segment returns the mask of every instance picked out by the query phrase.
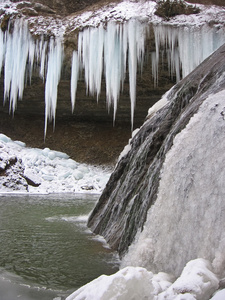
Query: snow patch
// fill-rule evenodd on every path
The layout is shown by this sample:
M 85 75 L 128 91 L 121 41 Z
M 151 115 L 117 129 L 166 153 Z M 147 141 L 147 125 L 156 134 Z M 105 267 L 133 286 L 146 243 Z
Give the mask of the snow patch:
M 0 166 L 1 170 L 5 170 L 10 161 L 21 162 L 22 169 L 18 167 L 10 181 L 15 184 L 8 187 L 3 185 L 3 182 L 6 178 L 6 176 L 0 176 L 0 184 L 1 182 L 0 193 L 15 192 L 14 185 L 18 186 L 17 193 L 19 188 L 17 183 L 19 178 L 24 182 L 25 186 L 21 186 L 21 189 L 29 193 L 39 193 L 43 194 L 48 193 L 59 193 L 63 192 L 68 193 L 101 193 L 106 184 L 110 174 L 109 172 L 104 170 L 100 167 L 96 167 L 84 164 L 80 164 L 69 158 L 69 156 L 63 152 L 50 150 L 49 148 L 42 149 L 25 147 L 24 143 L 18 141 L 14 142 L 9 138 L 3 134 L 0 134 Z

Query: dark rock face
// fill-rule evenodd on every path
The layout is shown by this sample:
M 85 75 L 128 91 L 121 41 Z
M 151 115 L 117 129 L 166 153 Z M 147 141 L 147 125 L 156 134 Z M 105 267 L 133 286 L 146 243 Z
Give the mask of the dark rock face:
M 96 234 L 100 234 L 104 236 L 108 243 L 122 255 L 127 249 L 132 242 L 138 230 L 142 228 L 145 222 L 147 213 L 149 208 L 156 200 L 160 177 L 160 173 L 166 154 L 173 144 L 173 139 L 186 125 L 192 116 L 197 112 L 199 107 L 209 94 L 213 94 L 218 92 L 224 88 L 224 80 L 217 82 L 217 78 L 224 72 L 225 60 L 224 54 L 225 50 L 225 44 L 207 59 L 187 77 L 173 87 L 167 96 L 168 102 L 165 106 L 144 123 L 140 130 L 134 137 L 131 142 L 131 149 L 119 162 L 89 219 L 88 225 Z
M 27 182 L 23 175 L 24 173 L 24 167 L 21 161 L 17 159 L 17 157 L 11 155 L 6 153 L 4 150 L 0 148 L 0 182 L 3 187 L 8 188 L 15 191 L 18 190 L 27 190 L 28 183 Z

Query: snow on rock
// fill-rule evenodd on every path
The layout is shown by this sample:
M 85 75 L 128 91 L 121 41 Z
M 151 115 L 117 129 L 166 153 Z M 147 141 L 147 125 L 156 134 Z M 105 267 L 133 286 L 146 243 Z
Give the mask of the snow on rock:
M 0 134 L 0 193 L 11 192 L 16 192 L 20 191 L 32 193 L 59 193 L 63 192 L 90 193 L 100 193 L 103 189 L 109 177 L 109 171 L 103 169 L 103 168 L 80 164 L 69 158 L 67 154 L 57 151 L 50 150 L 49 148 L 41 149 L 25 147 L 24 143 L 16 141 L 15 142 L 3 134 Z
M 203 259 L 195 259 L 195 260 L 188 262 L 180 276 L 166 291 L 158 295 L 157 300 L 170 299 L 170 300 L 177 299 L 191 299 L 204 300 L 209 299 L 212 294 L 217 290 L 219 285 L 219 281 L 215 274 L 211 271 L 212 267 L 210 263 Z
M 82 287 L 66 298 L 66 300 L 105 300 L 115 299 L 120 300 L 127 300 L 152 299 L 154 290 L 153 286 L 151 282 L 152 277 L 152 273 L 143 268 L 135 267 L 127 267 L 110 276 L 103 275 L 94 280 Z
M 213 300 L 224 300 L 225 298 L 225 289 L 223 289 L 221 290 L 216 292 L 215 295 L 210 299 Z
M 175 279 L 173 275 L 161 272 L 157 274 L 153 275 L 153 273 L 144 268 L 138 267 L 127 267 L 110 276 L 103 275 L 92 281 L 79 289 L 66 298 L 66 300 L 116 300 L 138 300 L 142 299 L 151 300 L 182 300 L 207 300 L 218 289 L 219 281 L 216 276 L 212 271 L 212 267 L 208 260 L 199 258 L 188 262 L 180 276 L 174 281 Z M 220 300 L 222 298 L 215 298 L 217 294 L 211 299 L 216 300 Z M 221 294 L 224 295 L 224 292 L 219 292 L 217 297 Z

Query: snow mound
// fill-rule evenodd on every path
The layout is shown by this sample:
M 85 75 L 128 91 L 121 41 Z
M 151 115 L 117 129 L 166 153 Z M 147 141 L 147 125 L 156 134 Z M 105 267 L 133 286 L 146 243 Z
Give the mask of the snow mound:
M 210 296 L 218 289 L 219 281 L 216 276 L 211 270 L 212 270 L 211 264 L 207 260 L 199 258 L 188 262 L 179 278 L 173 283 L 174 279 L 172 275 L 161 272 L 157 274 L 153 275 L 153 273 L 144 268 L 138 267 L 127 267 L 110 276 L 103 275 L 92 281 L 79 289 L 66 298 L 66 300 L 93 300 L 91 299 L 100 300 L 138 300 L 142 299 L 151 300 L 161 300 L 165 299 L 170 300 L 176 299 L 189 300 L 203 300 L 210 299 Z M 224 291 L 220 291 L 211 299 L 215 300 L 219 300 L 223 298 L 214 298 L 221 295 L 224 296 Z
M 152 277 L 152 273 L 143 268 L 135 267 L 127 267 L 110 276 L 103 275 L 82 287 L 65 299 L 68 300 L 83 300 L 81 299 L 90 300 L 94 299 L 103 300 L 108 300 L 112 299 L 123 300 L 147 299 L 151 299 L 151 294 L 153 297 L 153 286 L 151 282 Z
M 66 154 L 59 151 L 53 151 L 48 148 L 42 149 L 26 147 L 24 143 L 16 141 L 15 142 L 3 134 L 0 134 L 0 170 L 1 174 L 0 179 L 1 186 L 0 193 L 10 192 L 14 192 L 19 190 L 31 193 L 39 193 L 43 194 L 48 193 L 60 193 L 64 192 L 71 193 L 101 193 L 106 184 L 109 177 L 110 173 L 102 168 L 84 164 L 80 164 L 73 160 Z M 22 184 L 20 188 L 18 183 Z

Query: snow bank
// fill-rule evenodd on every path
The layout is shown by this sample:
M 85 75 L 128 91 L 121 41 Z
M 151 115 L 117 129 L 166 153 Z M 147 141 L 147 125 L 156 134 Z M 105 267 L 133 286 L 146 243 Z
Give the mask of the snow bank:
M 152 273 L 143 268 L 133 267 L 127 267 L 110 276 L 103 275 L 94 280 L 86 285 L 82 287 L 65 299 L 68 300 L 94 300 L 107 300 L 114 299 L 121 300 L 148 299 L 152 299 L 149 297 L 153 296 L 153 286 L 151 282 L 152 277 Z
M 204 300 L 209 299 L 212 294 L 217 290 L 219 285 L 219 281 L 215 274 L 211 271 L 212 267 L 210 263 L 203 259 L 197 259 L 192 261 L 188 262 L 180 276 L 166 291 L 158 295 L 158 300 L 169 299 L 171 300 L 176 299 L 193 299 Z
M 0 134 L 0 171 L 10 174 L 10 182 L 8 176 L 0 176 L 0 193 L 13 192 L 20 190 L 18 183 L 19 177 L 21 181 L 21 190 L 31 193 L 60 193 L 64 192 L 73 193 L 100 193 L 103 189 L 109 177 L 110 173 L 102 168 L 78 163 L 70 158 L 67 154 L 57 151 L 50 150 L 49 148 L 42 149 L 26 147 L 24 143 L 17 141 L 13 141 L 8 137 L 3 134 Z M 14 171 L 10 173 L 11 168 L 14 168 Z M 10 161 L 14 163 L 9 164 Z
M 171 275 L 161 272 L 154 275 L 149 271 L 144 268 L 136 267 L 127 267 L 110 276 L 103 275 L 82 287 L 65 299 L 67 300 L 115 300 L 138 300 L 142 299 L 151 300 L 161 300 L 165 299 L 170 300 L 176 299 L 191 300 L 207 300 L 218 288 L 219 282 L 215 274 L 211 270 L 212 268 L 210 263 L 206 260 L 200 258 L 191 261 L 187 264 L 179 278 L 173 283 L 174 277 Z M 217 294 L 211 299 L 216 300 L 220 300 L 221 298 L 215 298 Z M 220 295 L 224 295 L 224 292 L 220 292 L 217 297 Z

